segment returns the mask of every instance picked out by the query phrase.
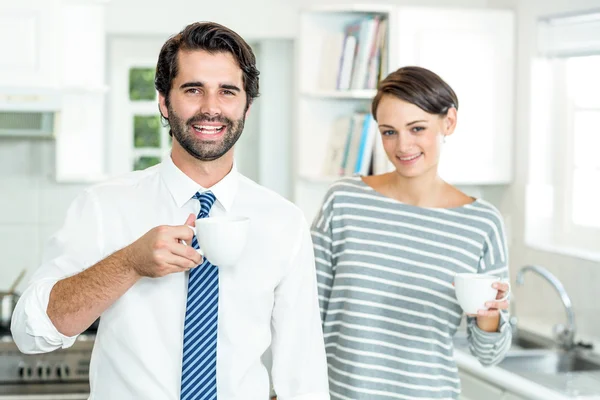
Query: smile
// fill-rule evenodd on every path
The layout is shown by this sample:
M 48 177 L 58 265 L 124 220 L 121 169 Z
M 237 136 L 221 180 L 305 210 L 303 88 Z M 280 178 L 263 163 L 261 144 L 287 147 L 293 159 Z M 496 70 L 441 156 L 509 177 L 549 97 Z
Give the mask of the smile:
M 225 125 L 216 126 L 210 125 L 192 125 L 192 126 L 196 132 L 207 135 L 212 135 L 220 133 L 225 127 Z
M 400 161 L 402 161 L 406 162 L 411 161 L 416 159 L 422 155 L 422 153 L 419 153 L 414 155 L 403 157 L 398 157 Z

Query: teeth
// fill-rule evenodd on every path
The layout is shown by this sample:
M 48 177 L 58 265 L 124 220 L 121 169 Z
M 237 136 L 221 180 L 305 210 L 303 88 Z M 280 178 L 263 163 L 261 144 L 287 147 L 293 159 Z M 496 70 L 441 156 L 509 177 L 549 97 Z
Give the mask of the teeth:
M 404 161 L 408 161 L 413 160 L 420 156 L 422 154 L 420 153 L 411 157 L 400 157 L 400 160 Z
M 220 127 L 215 126 L 197 125 L 193 125 L 193 128 L 204 133 L 213 134 L 218 132 L 222 130 L 224 126 L 218 126 Z

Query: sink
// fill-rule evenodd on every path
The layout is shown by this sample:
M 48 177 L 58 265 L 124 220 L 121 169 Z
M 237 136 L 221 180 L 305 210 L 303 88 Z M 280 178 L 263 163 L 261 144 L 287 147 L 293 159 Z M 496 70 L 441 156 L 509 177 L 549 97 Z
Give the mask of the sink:
M 588 359 L 573 351 L 569 352 L 565 352 L 558 350 L 551 350 L 533 354 L 524 352 L 512 353 L 509 352 L 503 361 L 498 364 L 499 367 L 512 372 L 527 372 L 539 374 L 557 374 L 573 372 L 596 371 L 600 370 L 600 361 Z
M 540 338 L 535 338 L 525 333 L 521 333 L 513 337 L 511 349 L 522 349 L 526 350 L 533 349 L 547 349 L 553 347 L 553 343 L 539 339 Z

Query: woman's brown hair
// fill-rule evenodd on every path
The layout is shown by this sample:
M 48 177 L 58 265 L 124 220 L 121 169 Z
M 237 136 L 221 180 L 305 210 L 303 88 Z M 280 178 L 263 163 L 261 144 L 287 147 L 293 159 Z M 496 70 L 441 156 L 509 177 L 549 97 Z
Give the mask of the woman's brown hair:
M 376 120 L 376 115 L 377 109 L 382 98 L 387 95 L 390 95 L 415 105 L 430 114 L 445 115 L 451 107 L 458 109 L 458 99 L 452 88 L 441 78 L 436 74 L 429 70 L 421 67 L 411 66 L 407 66 L 399 69 L 389 74 L 384 80 L 379 83 L 377 93 L 372 103 L 372 115 Z

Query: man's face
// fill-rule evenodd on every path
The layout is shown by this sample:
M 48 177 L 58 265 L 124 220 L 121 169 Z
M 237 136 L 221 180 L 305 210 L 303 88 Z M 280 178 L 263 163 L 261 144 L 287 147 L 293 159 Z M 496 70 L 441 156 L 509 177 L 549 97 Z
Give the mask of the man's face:
M 218 159 L 231 150 L 241 135 L 247 113 L 242 71 L 231 54 L 223 52 L 212 54 L 202 50 L 192 51 L 180 51 L 178 55 L 178 72 L 172 83 L 168 107 L 164 97 L 160 94 L 160 108 L 163 115 L 168 118 L 175 146 L 179 145 L 197 160 L 210 161 Z

